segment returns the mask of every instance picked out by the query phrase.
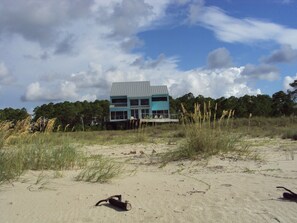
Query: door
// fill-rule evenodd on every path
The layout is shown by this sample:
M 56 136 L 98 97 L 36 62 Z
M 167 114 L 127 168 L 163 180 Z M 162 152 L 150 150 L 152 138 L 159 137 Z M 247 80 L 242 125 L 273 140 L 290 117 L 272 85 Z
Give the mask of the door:
M 132 118 L 139 119 L 139 113 L 138 109 L 131 109 L 131 118 L 134 117 Z

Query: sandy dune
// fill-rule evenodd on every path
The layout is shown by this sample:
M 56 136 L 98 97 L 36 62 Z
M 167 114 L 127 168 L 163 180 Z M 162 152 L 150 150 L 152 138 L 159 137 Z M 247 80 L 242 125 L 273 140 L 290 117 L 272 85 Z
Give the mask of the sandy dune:
M 64 171 L 62 177 L 54 177 L 55 172 L 29 172 L 16 182 L 0 186 L 0 222 L 124 222 L 296 222 L 297 216 L 297 203 L 280 199 L 283 191 L 275 187 L 281 185 L 291 189 L 297 192 L 297 147 L 296 142 L 286 140 L 266 139 L 253 140 L 254 147 L 263 159 L 259 160 L 244 160 L 231 157 L 215 157 L 207 161 L 188 161 L 172 163 L 160 168 L 159 164 L 154 164 L 155 158 L 150 154 L 157 154 L 168 149 L 172 149 L 176 145 L 167 145 L 149 144 L 145 145 L 97 146 L 85 147 L 89 153 L 98 153 L 113 157 L 126 164 L 125 169 L 125 174 L 105 184 L 77 182 L 72 179 L 78 173 L 74 171 Z M 107 205 L 93 206 L 100 200 L 116 194 L 121 194 L 125 200 L 129 200 L 132 205 L 132 211 L 120 211 Z M 44 176 L 38 183 L 39 176 Z

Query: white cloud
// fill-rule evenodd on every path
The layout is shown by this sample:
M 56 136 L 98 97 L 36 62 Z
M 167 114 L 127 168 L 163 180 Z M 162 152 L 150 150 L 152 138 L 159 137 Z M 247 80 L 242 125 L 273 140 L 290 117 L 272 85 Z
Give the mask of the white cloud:
M 193 4 L 190 6 L 188 19 L 191 24 L 198 24 L 203 26 L 211 30 L 216 34 L 217 38 L 223 41 L 232 43 L 234 42 L 247 43 L 251 43 L 257 41 L 274 41 L 282 45 L 286 44 L 292 46 L 292 48 L 297 49 L 297 29 L 289 28 L 275 23 L 252 18 L 246 18 L 240 19 L 227 15 L 224 11 L 219 8 L 211 6 L 210 7 L 204 6 L 200 4 Z
M 86 94 L 88 95 L 84 95 L 78 100 L 81 101 L 86 101 L 84 100 L 89 101 L 95 101 L 97 98 L 97 96 L 93 94 Z
M 2 0 L 0 7 L 0 34 L 10 34 L 12 35 L 17 34 L 30 41 L 35 41 L 44 46 L 51 45 L 55 43 L 64 26 L 68 26 L 74 21 L 90 15 L 90 8 L 93 2 L 92 0 L 53 0 L 49 1 L 29 0 L 31 1 L 15 0 L 13 3 L 9 0 Z
M 48 88 L 48 86 L 41 86 L 39 82 L 36 82 L 32 83 L 28 86 L 24 96 L 22 98 L 23 101 L 53 101 L 70 100 L 74 100 L 78 98 L 79 97 L 76 91 L 76 87 L 75 84 L 70 82 L 64 81 L 65 82 L 61 82 L 58 88 L 54 87 Z
M 292 86 L 291 88 L 290 83 L 293 83 L 295 79 L 296 81 L 297 79 L 297 72 L 295 76 L 287 76 L 284 78 L 283 85 L 283 91 L 286 92 L 288 90 L 292 90 Z
M 35 83 L 31 83 L 27 88 L 25 95 L 23 96 L 23 100 L 26 101 L 36 101 L 51 100 L 53 99 L 49 97 L 49 91 L 48 93 L 40 87 L 40 83 L 38 82 L 33 82 Z
M 120 38 L 129 36 L 134 35 L 136 31 L 143 27 L 144 27 L 150 23 L 150 18 L 153 14 L 153 7 L 142 0 L 124 0 L 114 4 L 112 10 L 106 10 L 111 8 L 105 8 L 100 8 L 99 13 L 97 20 L 101 24 L 108 24 L 109 28 L 111 28 L 111 35 L 116 37 L 120 37 Z M 105 15 L 103 17 L 101 13 Z
M 181 76 L 169 84 L 170 93 L 175 96 L 179 96 L 191 92 L 195 95 L 204 95 L 202 96 L 217 98 L 222 96 L 229 97 L 233 95 L 238 97 L 247 94 L 259 94 L 262 92 L 258 89 L 253 89 L 248 86 L 249 79 L 242 76 L 243 67 L 231 67 L 233 68 L 228 68 L 212 70 L 191 70 L 187 72 L 179 75 Z
M 0 62 L 0 86 L 2 85 L 11 84 L 14 80 L 15 79 L 11 72 L 8 69 L 3 62 Z
M 15 7 L 7 0 L 3 0 L 4 4 L 0 9 L 0 35 L 4 40 L 0 44 L 6 51 L 0 52 L 1 57 L 7 52 L 5 56 L 11 64 L 15 63 L 17 72 L 22 79 L 22 84 L 27 86 L 21 98 L 25 101 L 36 101 L 41 102 L 71 100 L 94 100 L 102 97 L 107 98 L 109 94 L 111 83 L 117 81 L 130 81 L 149 80 L 154 84 L 166 84 L 170 90 L 170 94 L 175 97 L 180 96 L 191 91 L 196 95 L 200 94 L 211 97 L 232 96 L 241 96 L 245 94 L 257 94 L 262 91 L 250 87 L 248 81 L 252 78 L 274 79 L 278 76 L 276 70 L 250 66 L 245 67 L 232 67 L 232 58 L 226 49 L 220 48 L 210 53 L 208 59 L 208 69 L 194 69 L 183 71 L 178 69 L 178 57 L 167 56 L 161 53 L 157 58 L 148 58 L 140 53 L 130 52 L 134 47 L 144 44 L 137 36 L 139 32 L 157 27 L 162 21 L 166 15 L 166 7 L 173 2 L 184 6 L 194 1 L 188 0 L 112 0 L 108 1 L 102 0 L 83 0 L 57 0 L 41 2 L 37 0 L 26 1 L 16 0 Z M 277 29 L 283 31 L 283 27 L 274 24 L 260 23 L 256 20 L 239 20 L 228 16 L 222 11 L 216 8 L 202 7 L 204 1 L 200 0 L 192 8 L 192 22 L 196 24 L 198 22 L 214 30 L 223 41 L 238 41 L 245 42 L 262 39 L 267 33 Z M 11 74 L 4 65 L 0 66 L 0 82 L 7 79 Z M 245 34 L 244 27 L 255 32 L 255 37 Z M 15 37 L 8 41 L 7 34 Z M 228 30 L 228 25 L 233 26 L 232 31 Z M 260 68 L 266 72 L 259 73 Z M 202 10 L 201 16 L 197 11 Z M 260 29 L 265 31 L 257 33 Z
M 248 85 L 249 80 L 255 76 L 242 75 L 246 67 L 235 67 L 216 69 L 196 69 L 185 71 L 181 71 L 177 70 L 177 61 L 171 58 L 161 56 L 155 60 L 144 60 L 135 65 L 129 65 L 135 61 L 134 58 L 126 58 L 130 63 L 123 62 L 118 64 L 112 68 L 104 70 L 100 64 L 90 64 L 89 69 L 85 71 L 78 72 L 60 79 L 56 79 L 51 81 L 42 81 L 42 88 L 40 83 L 33 83 L 28 87 L 23 99 L 28 101 L 45 100 L 78 100 L 83 99 L 94 100 L 97 98 L 108 98 L 111 84 L 112 82 L 121 81 L 140 81 L 149 80 L 153 84 L 163 84 L 167 85 L 172 96 L 177 97 L 190 92 L 196 95 L 202 95 L 215 98 L 223 96 L 241 96 L 247 94 L 259 94 L 262 92 L 258 89 L 253 89 Z M 59 90 L 53 87 L 53 86 L 60 86 Z

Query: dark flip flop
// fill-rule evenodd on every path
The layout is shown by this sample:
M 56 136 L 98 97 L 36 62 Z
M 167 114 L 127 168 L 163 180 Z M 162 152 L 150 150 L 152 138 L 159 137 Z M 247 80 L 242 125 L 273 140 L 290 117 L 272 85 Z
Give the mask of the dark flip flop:
M 285 190 L 289 192 L 290 193 L 285 192 L 283 193 L 283 197 L 284 199 L 297 202 L 297 194 L 286 188 L 281 186 L 276 187 L 279 188 L 280 188 Z
M 122 200 L 122 196 L 120 195 L 116 195 L 112 196 L 106 199 L 101 200 L 98 202 L 97 202 L 95 206 L 99 206 L 101 202 L 109 202 L 111 205 L 121 209 L 124 210 L 128 211 L 132 209 L 132 208 L 131 204 L 127 201 L 123 202 Z

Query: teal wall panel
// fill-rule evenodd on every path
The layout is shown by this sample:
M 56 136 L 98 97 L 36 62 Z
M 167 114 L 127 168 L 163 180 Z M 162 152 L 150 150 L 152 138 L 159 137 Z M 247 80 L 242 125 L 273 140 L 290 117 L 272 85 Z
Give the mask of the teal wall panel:
M 165 102 L 152 102 L 151 109 L 152 110 L 169 110 L 169 102 L 167 101 Z

